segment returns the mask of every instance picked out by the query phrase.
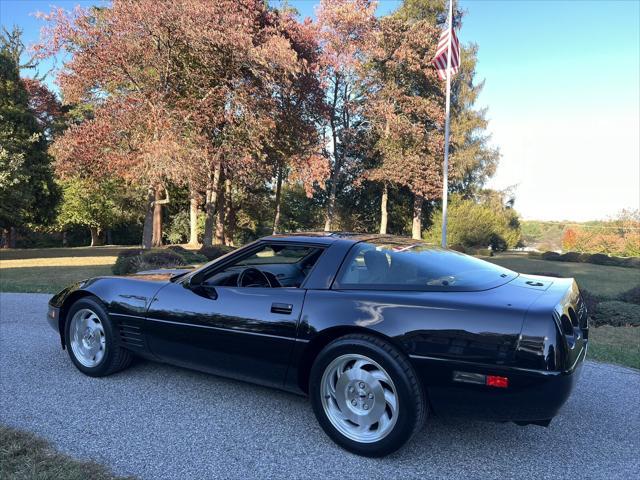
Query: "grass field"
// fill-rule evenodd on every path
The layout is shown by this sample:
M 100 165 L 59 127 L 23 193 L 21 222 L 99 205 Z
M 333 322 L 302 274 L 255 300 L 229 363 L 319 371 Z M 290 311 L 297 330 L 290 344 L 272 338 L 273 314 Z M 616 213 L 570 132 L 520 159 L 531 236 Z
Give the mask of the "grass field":
M 591 328 L 589 333 L 590 337 L 590 344 L 587 358 L 599 361 L 624 365 L 640 369 L 640 327 L 622 327 L 603 326 L 596 328 Z
M 0 477 L 4 480 L 25 480 L 29 479 L 46 480 L 113 480 L 124 479 L 124 477 L 115 477 L 104 467 L 93 462 L 79 461 L 56 452 L 48 443 L 32 434 L 20 431 L 4 426 L 0 426 Z
M 111 274 L 111 267 L 114 263 L 119 252 L 125 249 L 135 247 L 90 247 L 68 248 L 0 250 L 0 291 L 48 293 L 55 293 L 73 282 L 96 276 Z
M 55 293 L 73 282 L 95 276 L 111 274 L 111 268 L 121 250 L 134 247 L 85 247 L 81 248 L 17 250 L 0 251 L 0 291 Z M 506 254 L 485 259 L 522 273 L 537 274 L 553 274 L 575 278 L 581 287 L 600 297 L 615 298 L 621 293 L 640 283 L 640 273 L 637 269 L 589 264 L 546 261 L 528 258 L 527 256 Z M 588 357 L 592 359 L 640 368 L 640 328 L 628 327 L 605 327 L 591 328 L 591 349 Z
M 485 257 L 484 259 L 521 273 L 536 274 L 544 275 L 550 273 L 575 278 L 580 288 L 585 289 L 596 295 L 613 299 L 623 292 L 640 284 L 640 269 L 599 265 L 584 263 L 578 263 L 551 261 L 535 259 L 530 258 L 524 255 L 505 254 L 492 257 Z

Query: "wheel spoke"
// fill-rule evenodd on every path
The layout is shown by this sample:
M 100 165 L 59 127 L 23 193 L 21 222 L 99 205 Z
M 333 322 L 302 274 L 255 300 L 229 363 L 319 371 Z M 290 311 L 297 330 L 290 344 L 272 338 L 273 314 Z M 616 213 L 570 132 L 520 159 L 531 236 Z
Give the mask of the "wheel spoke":
M 354 431 L 361 434 L 367 432 L 372 424 L 376 422 L 368 423 L 364 422 L 360 424 L 352 427 Z
M 380 418 L 378 424 L 379 422 L 378 428 L 379 430 L 383 430 L 388 427 L 388 426 L 391 422 L 391 417 L 389 416 L 387 411 L 386 410 Z
M 393 414 L 395 415 L 397 408 L 397 401 L 396 396 L 390 391 L 385 389 L 384 393 L 384 397 L 387 404 L 391 409 Z
M 352 368 L 352 369 L 357 370 L 355 369 L 360 369 L 369 363 L 364 360 L 360 359 L 356 361 Z
M 380 382 L 383 382 L 388 383 L 389 381 L 388 377 L 386 374 L 379 370 L 374 370 L 369 372 L 370 375 Z

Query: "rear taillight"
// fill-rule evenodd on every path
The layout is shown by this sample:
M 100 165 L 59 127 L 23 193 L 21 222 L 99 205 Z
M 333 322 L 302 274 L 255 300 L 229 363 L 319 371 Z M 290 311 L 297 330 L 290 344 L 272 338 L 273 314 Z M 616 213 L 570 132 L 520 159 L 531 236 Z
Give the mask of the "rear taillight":
M 481 374 L 477 373 L 454 371 L 453 374 L 453 380 L 456 382 L 476 384 L 499 388 L 508 388 L 508 377 Z
M 508 386 L 508 379 L 507 377 L 488 375 L 486 378 L 486 385 L 489 386 L 500 388 L 507 388 Z
M 560 317 L 560 326 L 563 334 L 567 336 L 571 336 L 574 334 L 573 325 L 570 319 L 566 314 L 562 314 Z

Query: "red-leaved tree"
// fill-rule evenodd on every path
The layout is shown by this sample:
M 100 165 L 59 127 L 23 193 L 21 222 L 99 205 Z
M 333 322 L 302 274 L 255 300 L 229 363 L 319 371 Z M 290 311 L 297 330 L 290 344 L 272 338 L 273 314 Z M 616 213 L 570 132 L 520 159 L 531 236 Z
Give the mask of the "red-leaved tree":
M 369 94 L 366 113 L 375 138 L 375 150 L 378 155 L 378 164 L 367 172 L 367 177 L 382 184 L 380 233 L 386 233 L 388 187 L 393 184 L 407 187 L 414 193 L 412 236 L 417 239 L 421 238 L 421 220 L 424 201 L 440 198 L 442 187 L 442 169 L 444 110 L 442 85 L 430 63 L 436 48 L 440 31 L 425 20 L 410 23 L 391 16 L 383 19 L 369 51 L 370 59 L 366 84 Z
M 376 26 L 376 19 L 375 15 L 376 3 L 370 0 L 321 0 L 317 13 L 319 38 L 323 53 L 321 61 L 323 80 L 326 91 L 328 109 L 328 137 L 327 155 L 331 162 L 331 170 L 328 186 L 324 231 L 331 231 L 335 226 L 336 195 L 345 169 L 354 168 L 351 164 L 358 161 L 356 138 L 361 124 L 364 101 L 360 83 L 362 66 L 366 56 L 367 45 Z

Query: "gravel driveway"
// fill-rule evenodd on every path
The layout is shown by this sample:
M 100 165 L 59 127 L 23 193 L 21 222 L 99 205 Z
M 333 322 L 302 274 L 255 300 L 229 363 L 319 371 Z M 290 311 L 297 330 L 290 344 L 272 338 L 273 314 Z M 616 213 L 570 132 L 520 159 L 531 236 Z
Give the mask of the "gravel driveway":
M 342 479 L 451 478 L 554 478 L 558 477 L 630 479 L 640 471 L 640 374 L 630 369 L 589 362 L 573 396 L 549 428 L 465 421 L 451 418 L 429 418 L 425 427 L 402 451 L 383 459 L 366 459 L 347 453 L 336 446 L 322 433 L 305 398 L 234 381 L 149 362 L 140 362 L 120 374 L 100 379 L 87 378 L 74 368 L 45 319 L 47 294 L 0 294 L 0 422 L 34 432 L 54 443 L 62 451 L 76 457 L 93 459 L 111 467 L 115 472 L 150 479 L 221 478 L 338 478 Z

